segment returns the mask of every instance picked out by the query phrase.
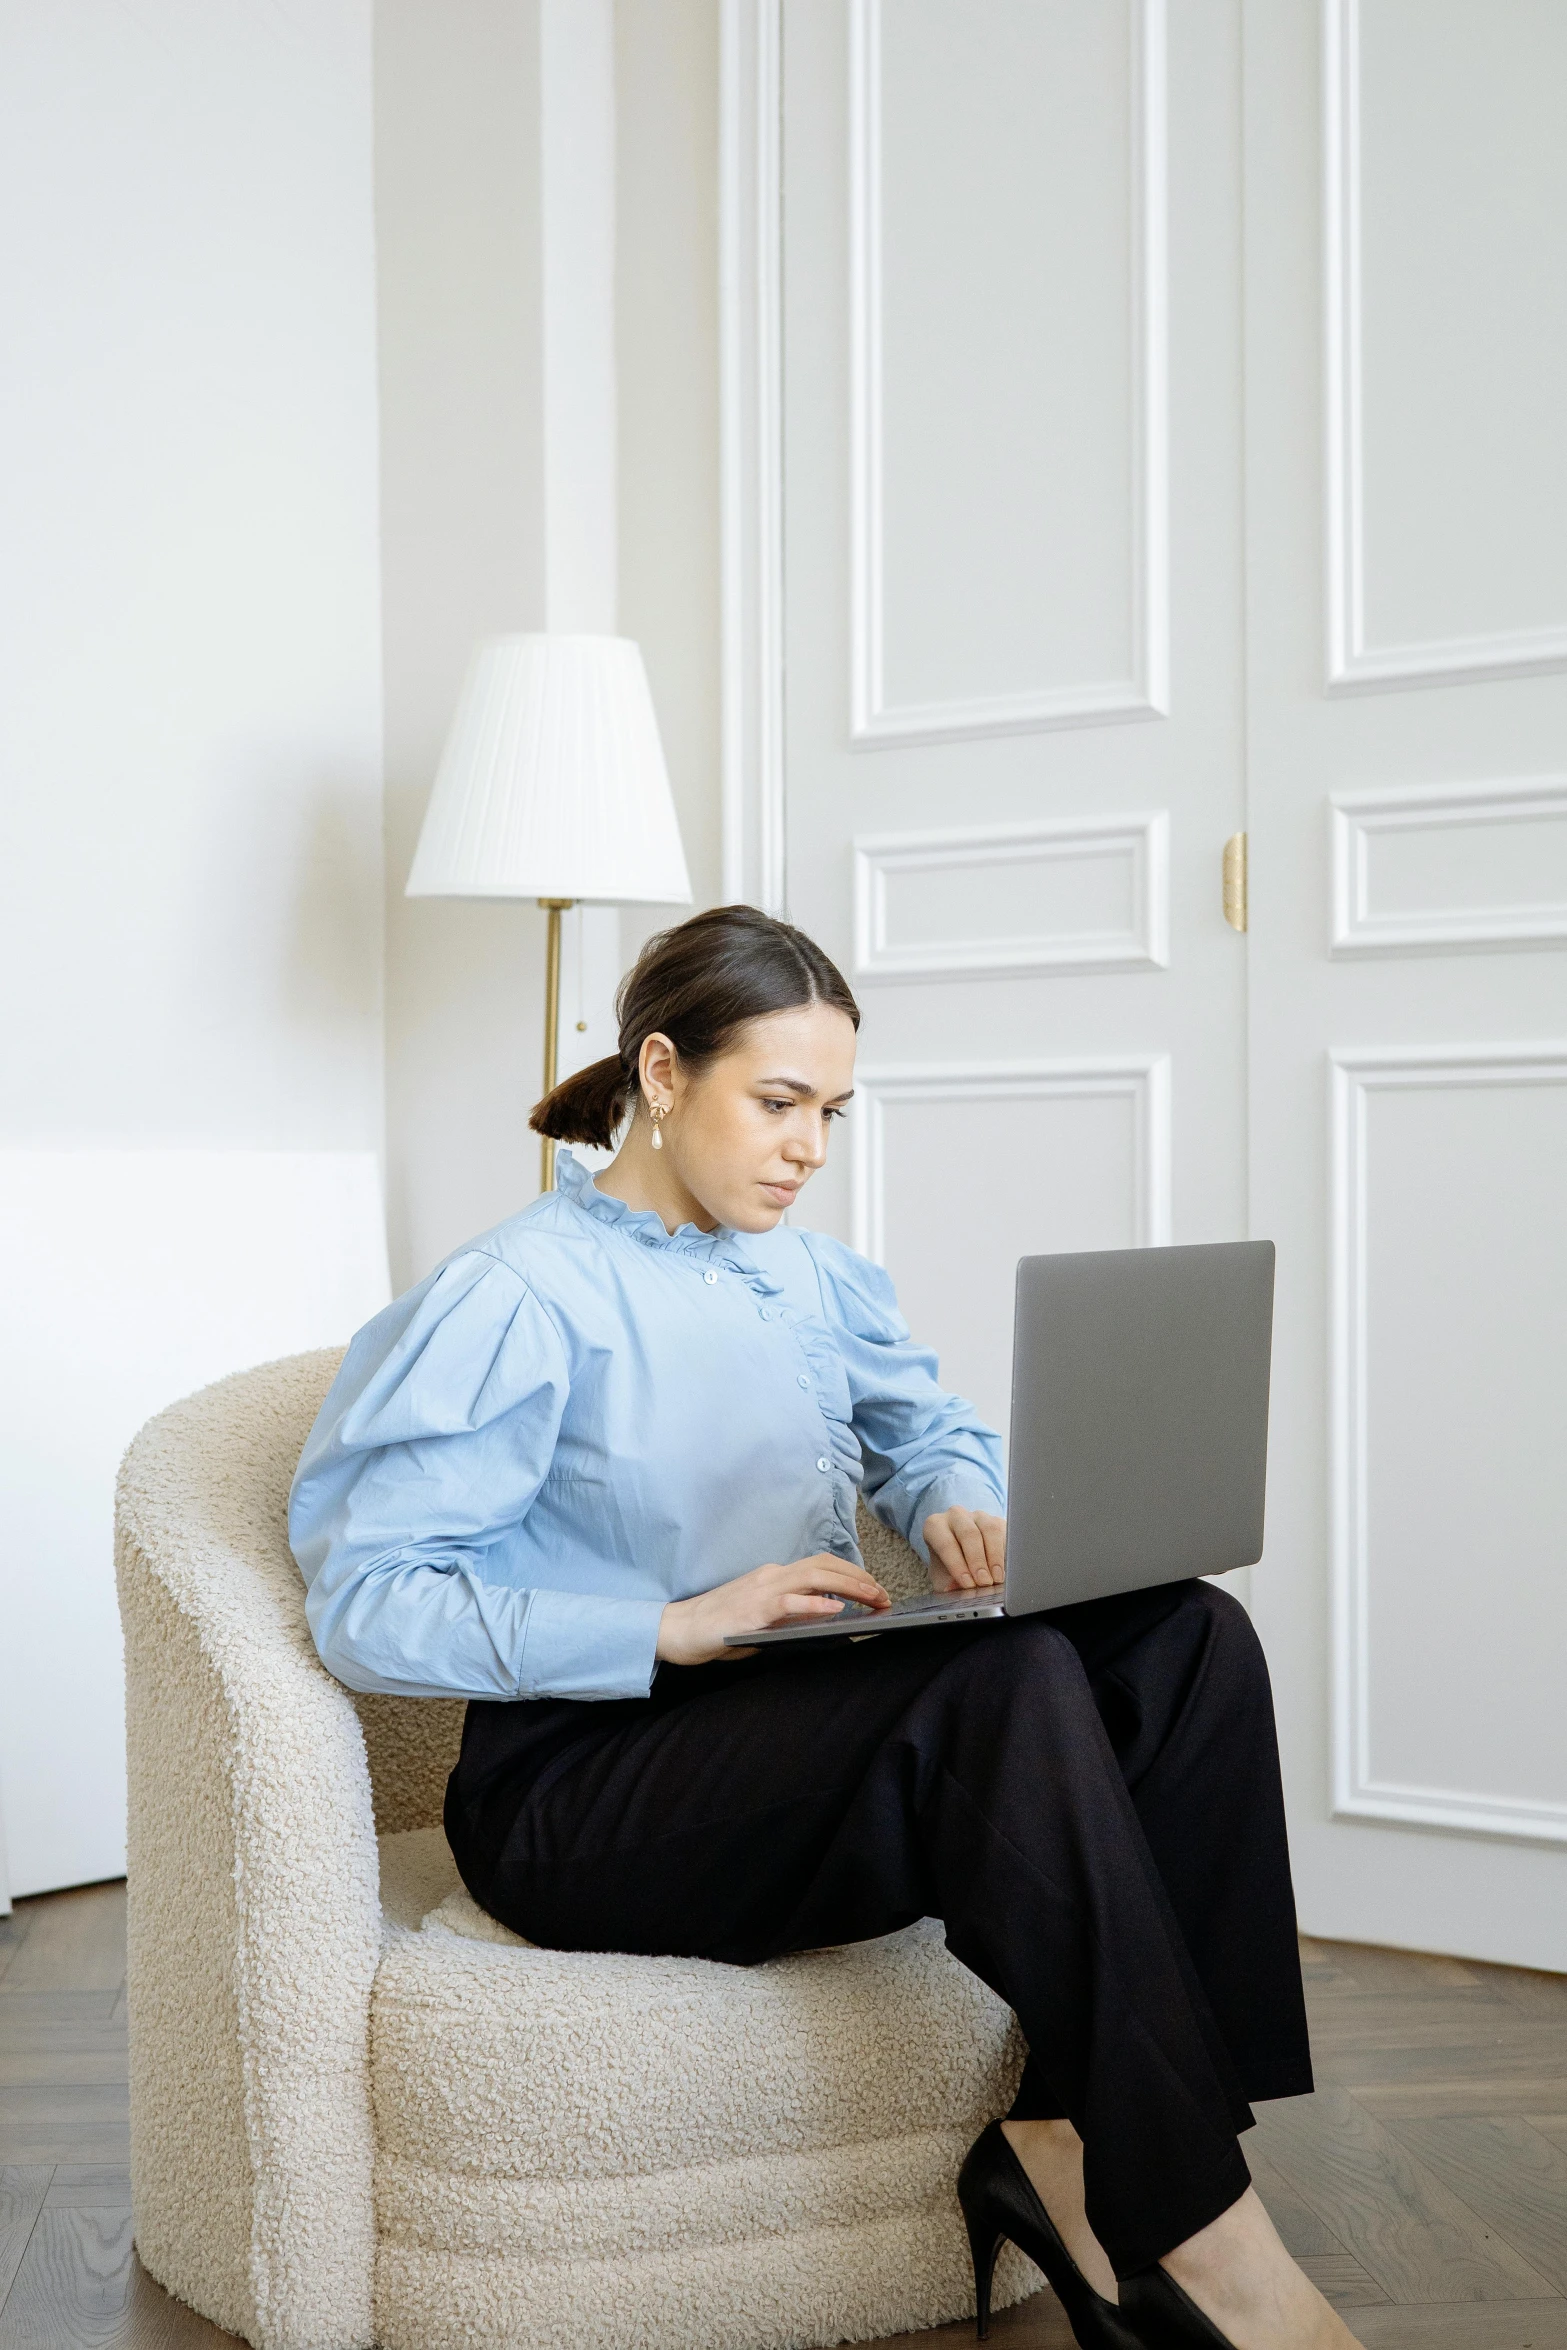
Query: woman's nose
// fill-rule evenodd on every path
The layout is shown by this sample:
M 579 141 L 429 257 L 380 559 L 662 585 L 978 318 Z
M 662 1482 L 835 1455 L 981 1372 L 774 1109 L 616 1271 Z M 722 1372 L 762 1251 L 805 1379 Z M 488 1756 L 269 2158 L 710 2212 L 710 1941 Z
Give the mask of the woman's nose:
M 815 1167 L 823 1163 L 826 1155 L 825 1138 L 813 1129 L 805 1133 L 793 1132 L 784 1144 L 784 1154 L 791 1164 Z

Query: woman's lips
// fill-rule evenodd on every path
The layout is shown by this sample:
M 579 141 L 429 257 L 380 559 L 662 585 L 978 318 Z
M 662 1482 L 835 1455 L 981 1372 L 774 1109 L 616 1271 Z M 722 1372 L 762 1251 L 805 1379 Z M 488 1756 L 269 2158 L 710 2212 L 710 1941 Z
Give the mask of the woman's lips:
M 775 1183 L 764 1182 L 762 1186 L 777 1203 L 787 1205 L 796 1197 L 801 1186 L 797 1184 Z

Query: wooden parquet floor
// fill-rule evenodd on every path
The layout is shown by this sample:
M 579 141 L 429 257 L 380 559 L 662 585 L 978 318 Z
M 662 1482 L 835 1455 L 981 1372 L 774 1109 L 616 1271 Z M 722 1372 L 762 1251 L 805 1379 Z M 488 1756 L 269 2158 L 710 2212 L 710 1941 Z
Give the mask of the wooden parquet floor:
M 1314 2098 L 1265 2106 L 1246 2148 L 1258 2187 L 1287 2243 L 1369 2350 L 1567 2350 L 1567 1978 L 1347 1945 L 1304 1945 L 1319 2088 Z M 233 2340 L 172 2299 L 141 2272 L 130 2237 L 125 2060 L 124 1886 L 111 1884 L 27 1901 L 0 1923 L 0 2350 L 218 2350 Z M 995 2321 L 995 2350 L 1068 2350 L 1070 2335 L 1048 2291 Z M 972 2327 L 961 2324 L 878 2346 L 876 2350 L 929 2350 L 972 2340 Z

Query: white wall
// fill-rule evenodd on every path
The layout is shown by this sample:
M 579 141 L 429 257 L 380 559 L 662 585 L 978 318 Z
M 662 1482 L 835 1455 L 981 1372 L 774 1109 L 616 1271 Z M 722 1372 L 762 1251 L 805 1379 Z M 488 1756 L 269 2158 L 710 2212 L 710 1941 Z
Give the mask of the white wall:
M 68 9 L 8 0 L 0 12 L 0 297 L 6 322 L 0 441 L 6 540 L 0 572 L 0 768 L 4 777 L 0 986 L 6 1006 L 0 1133 L 10 1140 L 373 1147 L 380 1131 L 379 662 L 367 0 L 315 0 L 307 11 L 247 0 L 78 0 Z
M 403 885 L 470 649 L 483 636 L 544 625 L 537 0 L 467 0 L 458 8 L 417 0 L 377 0 L 375 166 L 382 437 L 382 524 L 386 698 L 387 1150 L 393 1279 L 400 1285 L 419 1277 L 450 1248 L 527 1202 L 536 1187 L 537 1146 L 526 1133 L 527 1111 L 538 1095 L 544 919 L 534 907 L 403 899 Z
M 0 1275 L 9 1339 L 0 1353 L 0 1763 L 14 1889 L 21 1894 L 112 1877 L 124 1871 L 123 1662 L 110 1571 L 115 1466 L 134 1430 L 171 1400 L 252 1364 L 339 1342 L 386 1302 L 387 1279 L 378 1164 L 373 1152 L 136 1149 L 0 1151 Z
M 721 899 L 718 251 L 718 0 L 617 0 L 617 336 L 619 387 L 619 627 L 643 646 L 668 760 L 697 907 Z M 644 936 L 682 913 L 681 909 L 626 909 L 621 918 L 623 954 L 630 957 Z
M 484 635 L 551 624 L 546 538 L 552 458 L 543 407 L 541 0 L 145 0 L 51 8 L 0 0 L 0 293 L 8 329 L 0 393 L 0 980 L 11 1016 L 0 1038 L 0 1283 L 21 1266 L 36 1330 L 10 1323 L 11 1396 L 28 1406 L 0 1451 L 0 1650 L 10 1638 L 0 1733 L 14 1888 L 25 1892 L 119 1867 L 118 1650 L 109 1575 L 108 1490 L 117 1449 L 158 1401 L 248 1359 L 346 1333 L 382 1291 L 373 1237 L 342 1266 L 384 1142 L 397 1281 L 534 1195 L 543 923 L 535 908 L 405 902 L 401 888 L 466 658 Z M 716 0 L 617 0 L 600 67 L 616 79 L 614 299 L 619 626 L 644 642 L 699 902 L 717 895 Z M 91 1367 L 92 1409 L 71 1439 L 75 1348 Z M 223 1247 L 261 1203 L 273 1203 L 266 1245 Z M 66 1729 L 90 1712 L 101 1729 L 79 1770 Z M 660 908 L 626 918 L 622 953 L 666 917 Z M 70 1308 L 50 1313 L 54 1266 L 71 1268 Z M 183 1238 L 210 1274 L 172 1280 Z M 578 1039 L 569 925 L 566 1052 Z M 45 1486 L 80 1474 L 56 1519 Z M 27 1677 L 58 1704 L 19 1703 Z M 54 1184 L 49 1153 L 82 1154 Z
M 5 1158 L 6 1374 L 60 1442 L 51 1453 L 5 1424 L 6 1541 L 0 1549 L 0 1746 L 23 1689 L 49 1696 L 35 1737 L 1 1752 L 14 1891 L 115 1871 L 120 1863 L 116 1628 L 109 1569 L 108 1487 L 116 1453 L 144 1411 L 198 1380 L 309 1336 L 328 1270 L 291 1253 L 294 1290 L 279 1300 L 272 1232 L 256 1231 L 304 1168 L 306 1189 L 371 1200 L 382 1124 L 379 594 L 368 1 L 75 0 L 0 4 L 0 513 L 0 1146 Z M 125 1150 L 181 1154 L 128 1229 Z M 171 1231 L 151 1227 L 183 1197 L 195 1276 L 183 1291 L 158 1271 Z M 74 1154 L 59 1182 L 38 1181 L 39 1151 Z M 38 1276 L 57 1261 L 73 1270 L 69 1300 Z M 371 1266 L 352 1294 L 362 1311 L 381 1283 Z M 64 1637 L 35 1651 L 26 1624 Z
M 586 624 L 587 596 L 596 620 L 642 641 L 699 904 L 717 896 L 719 867 L 716 252 L 717 0 L 618 0 L 614 12 L 614 359 L 618 547 L 572 548 L 573 497 L 596 422 L 568 403 L 547 414 L 545 239 L 540 173 L 550 165 L 545 108 L 580 109 L 593 29 L 574 1 L 553 20 L 558 49 L 545 87 L 540 0 L 471 0 L 459 10 L 416 0 L 376 0 L 376 188 L 380 325 L 387 775 L 387 1136 L 393 1281 L 419 1279 L 444 1253 L 535 1196 L 538 1148 L 525 1123 L 540 1089 L 544 919 L 534 906 L 405 901 L 402 889 L 467 656 L 479 638 L 508 630 Z M 577 1037 L 576 921 L 567 922 L 561 1065 L 608 1048 L 602 987 L 587 986 L 591 1033 Z M 582 214 L 551 229 L 554 245 L 596 254 L 601 234 L 571 146 L 556 150 L 551 190 Z M 630 909 L 619 918 L 621 959 L 679 909 Z M 558 370 L 604 359 L 556 345 Z

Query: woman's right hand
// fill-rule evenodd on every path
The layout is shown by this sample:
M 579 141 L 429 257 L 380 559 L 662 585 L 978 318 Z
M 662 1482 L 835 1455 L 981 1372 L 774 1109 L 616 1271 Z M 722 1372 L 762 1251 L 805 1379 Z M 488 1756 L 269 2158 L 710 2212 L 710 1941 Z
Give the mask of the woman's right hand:
M 891 1605 L 887 1592 L 861 1567 L 830 1554 L 816 1554 L 796 1562 L 766 1564 L 708 1591 L 665 1606 L 660 1622 L 656 1653 L 660 1661 L 686 1666 L 755 1653 L 723 1645 L 727 1635 L 758 1632 L 773 1625 L 838 1615 L 847 1599 L 879 1611 Z

